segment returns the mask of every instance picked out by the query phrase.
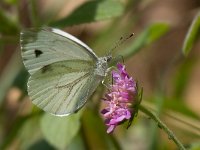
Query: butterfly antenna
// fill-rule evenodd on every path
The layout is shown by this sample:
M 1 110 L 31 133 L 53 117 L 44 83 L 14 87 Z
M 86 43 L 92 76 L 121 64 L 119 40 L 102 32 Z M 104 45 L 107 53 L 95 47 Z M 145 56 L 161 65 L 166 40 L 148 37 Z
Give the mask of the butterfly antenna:
M 131 38 L 134 34 L 135 33 L 131 33 L 131 34 L 124 38 L 125 37 L 120 37 L 119 41 L 116 43 L 114 47 L 110 49 L 109 53 L 110 55 L 113 51 L 114 50 L 124 43 L 126 41 Z
M 113 73 L 112 75 L 112 86 L 113 84 Z

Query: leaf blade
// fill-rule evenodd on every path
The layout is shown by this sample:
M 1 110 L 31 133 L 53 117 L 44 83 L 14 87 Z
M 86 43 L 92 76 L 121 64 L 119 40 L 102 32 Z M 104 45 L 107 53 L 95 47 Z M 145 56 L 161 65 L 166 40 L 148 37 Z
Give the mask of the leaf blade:
M 51 115 L 46 113 L 41 119 L 41 121 L 40 123 L 42 132 L 45 138 L 50 144 L 59 149 L 64 149 L 71 143 L 73 138 L 75 137 L 79 130 L 80 126 L 80 115 L 76 114 L 65 117 L 59 117 Z
M 192 48 L 198 36 L 200 29 L 200 12 L 199 12 L 194 19 L 190 27 L 184 40 L 182 51 L 182 53 L 186 56 L 188 55 Z
M 122 15 L 124 8 L 123 6 L 120 2 L 112 0 L 109 0 L 105 1 L 89 1 L 85 3 L 75 10 L 74 11 L 72 14 L 57 21 L 50 23 L 50 26 L 59 27 L 61 28 L 62 27 L 68 26 L 85 23 L 96 21 L 98 21 L 108 19 Z
M 163 23 L 154 23 L 156 24 L 152 24 L 143 31 L 134 41 L 130 46 L 119 54 L 120 55 L 124 56 L 124 58 L 129 58 L 131 57 L 144 47 L 154 42 L 162 36 L 169 30 L 169 26 L 167 24 Z

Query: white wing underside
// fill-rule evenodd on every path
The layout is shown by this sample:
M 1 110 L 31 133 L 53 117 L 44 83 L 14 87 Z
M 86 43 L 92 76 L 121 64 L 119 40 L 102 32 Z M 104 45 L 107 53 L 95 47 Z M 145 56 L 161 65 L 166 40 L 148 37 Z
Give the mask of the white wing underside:
M 77 61 L 67 62 L 63 61 L 62 63 L 58 62 L 59 63 L 54 63 L 49 66 L 52 68 L 48 68 L 44 73 L 42 69 L 31 76 L 28 83 L 29 89 L 28 87 L 28 92 L 34 104 L 46 111 L 53 114 L 61 116 L 70 114 L 75 112 L 81 108 L 85 104 L 86 100 L 90 97 L 99 84 L 102 79 L 100 76 L 96 76 L 92 71 L 91 73 L 91 67 L 88 63 L 83 61 L 82 63 L 78 62 L 80 65 L 76 67 L 71 68 L 71 66 L 76 66 Z
M 85 103 L 88 98 L 90 97 L 97 87 L 99 83 L 104 77 L 99 76 L 94 73 L 95 65 L 99 59 L 97 57 L 91 49 L 81 41 L 69 34 L 57 29 L 47 28 L 43 29 L 35 30 L 27 30 L 21 33 L 21 40 L 20 38 L 22 52 L 22 56 L 24 64 L 27 69 L 31 75 L 28 82 L 28 93 L 31 99 L 35 105 L 48 112 L 56 115 L 63 116 L 73 113 L 80 109 Z
M 96 61 L 97 57 L 93 51 L 85 44 L 78 39 L 73 36 L 58 29 L 48 28 L 41 28 L 43 29 L 38 29 L 26 30 L 22 32 L 21 33 L 21 37 L 20 39 L 22 52 L 22 56 L 25 67 L 26 67 L 30 74 L 32 74 L 41 68 L 49 64 L 60 61 L 67 60 L 73 60 L 77 59 L 84 60 L 91 60 Z M 37 55 L 36 51 L 37 53 L 38 51 L 38 57 Z

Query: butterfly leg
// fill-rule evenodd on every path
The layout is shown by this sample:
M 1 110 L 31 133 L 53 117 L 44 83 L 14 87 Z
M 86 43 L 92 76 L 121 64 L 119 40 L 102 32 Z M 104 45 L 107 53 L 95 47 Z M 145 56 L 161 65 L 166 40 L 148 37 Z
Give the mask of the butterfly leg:
M 110 77 L 112 80 L 112 70 L 115 70 L 117 68 L 113 66 L 111 67 L 106 70 L 106 74 L 104 79 L 102 80 L 102 84 L 107 88 L 109 89 L 109 85 L 112 84 L 113 84 L 113 79 L 111 83 L 109 83 L 110 81 Z M 104 84 L 107 83 L 109 84 Z

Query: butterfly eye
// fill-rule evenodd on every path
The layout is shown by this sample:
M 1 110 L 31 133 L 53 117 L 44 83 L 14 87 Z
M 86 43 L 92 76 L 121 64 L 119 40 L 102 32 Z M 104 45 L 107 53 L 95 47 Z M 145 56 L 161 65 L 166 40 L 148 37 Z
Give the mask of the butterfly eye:
M 112 56 L 109 56 L 105 59 L 108 59 L 105 61 L 110 62 L 112 58 Z

